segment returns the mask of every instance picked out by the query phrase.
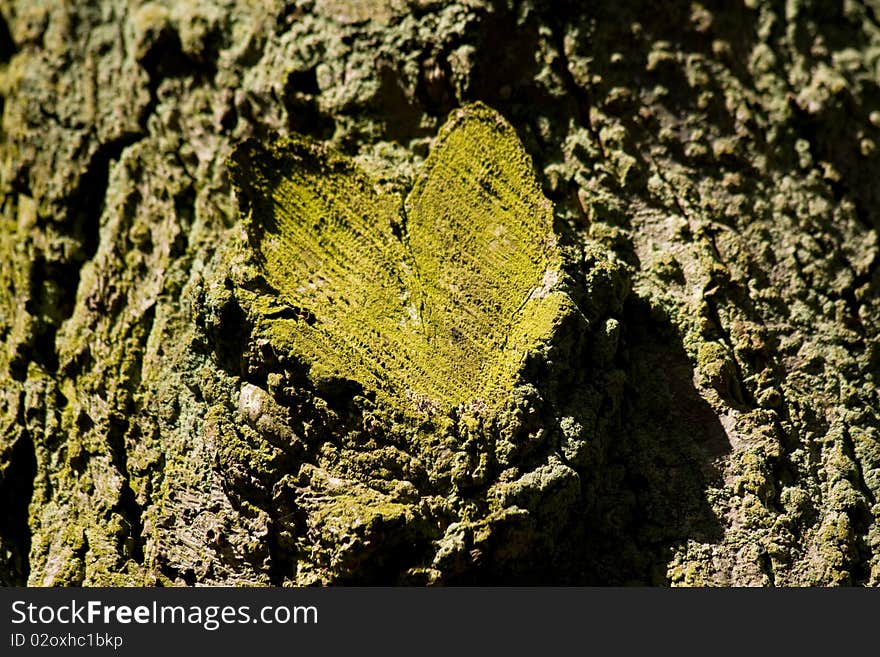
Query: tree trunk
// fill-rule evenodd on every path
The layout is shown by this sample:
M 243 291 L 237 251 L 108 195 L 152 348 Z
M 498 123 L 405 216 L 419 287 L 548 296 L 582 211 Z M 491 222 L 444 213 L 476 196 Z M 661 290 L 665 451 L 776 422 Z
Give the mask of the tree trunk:
M 880 223 L 880 4 L 875 0 L 593 2 L 525 0 L 99 1 L 1 0 L 0 5 L 0 189 L 0 584 L 73 585 L 504 583 L 728 585 L 880 585 L 880 398 L 878 230 Z M 294 346 L 320 312 L 290 304 L 250 228 L 259 209 L 230 175 L 239 143 L 270 149 L 283 136 L 303 141 L 324 167 L 309 185 L 319 197 L 329 188 L 330 161 L 400 200 L 417 184 L 449 113 L 479 100 L 515 128 L 553 209 L 555 237 L 567 261 L 566 288 L 578 318 L 551 332 L 494 414 L 471 405 L 439 412 L 428 397 L 409 394 L 414 410 L 397 408 L 358 376 L 318 377 L 323 350 L 310 357 L 278 337 L 278 326 L 292 327 Z M 285 268 L 293 296 L 309 276 L 308 263 Z M 471 309 L 452 302 L 442 311 L 465 320 Z

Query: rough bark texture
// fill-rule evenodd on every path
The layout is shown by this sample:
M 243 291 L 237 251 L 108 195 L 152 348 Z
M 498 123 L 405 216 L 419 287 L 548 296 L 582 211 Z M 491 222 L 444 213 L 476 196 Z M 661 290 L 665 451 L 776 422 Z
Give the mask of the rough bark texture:
M 878 231 L 880 224 L 880 4 L 875 0 L 743 0 L 739 2 L 554 2 L 534 0 L 125 1 L 0 1 L 0 191 L 0 584 L 625 583 L 692 585 L 880 584 L 880 398 Z M 513 124 L 554 207 L 557 236 L 576 264 L 571 293 L 586 317 L 515 390 L 503 421 L 460 420 L 436 444 L 373 420 L 370 397 L 355 385 L 320 386 L 279 355 L 254 314 L 254 285 L 228 168 L 235 144 L 297 133 L 331 144 L 386 187 L 406 193 L 450 110 L 480 99 Z

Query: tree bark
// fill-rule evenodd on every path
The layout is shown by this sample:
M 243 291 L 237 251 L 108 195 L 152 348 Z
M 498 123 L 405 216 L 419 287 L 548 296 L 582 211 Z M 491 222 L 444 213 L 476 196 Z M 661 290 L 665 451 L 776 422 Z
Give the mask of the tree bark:
M 880 5 L 876 1 L 594 2 L 525 0 L 125 1 L 1 0 L 0 5 L 0 190 L 0 584 L 77 585 L 500 583 L 738 585 L 880 585 L 880 398 L 878 231 L 880 223 Z M 347 155 L 384 188 L 407 193 L 449 112 L 476 100 L 492 107 L 513 125 L 554 208 L 556 237 L 579 267 L 571 285 L 588 324 L 540 376 L 515 391 L 516 446 L 503 455 L 501 430 L 453 428 L 448 451 L 413 447 L 416 433 L 370 427 L 369 395 L 355 385 L 322 389 L 261 335 L 249 300 L 261 278 L 241 276 L 242 216 L 230 177 L 230 157 L 241 142 L 301 134 Z

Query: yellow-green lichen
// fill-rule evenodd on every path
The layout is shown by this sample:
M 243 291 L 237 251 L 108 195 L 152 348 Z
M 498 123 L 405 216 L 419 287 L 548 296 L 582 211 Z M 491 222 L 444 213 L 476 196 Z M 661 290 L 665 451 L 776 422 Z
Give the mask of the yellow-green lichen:
M 511 388 L 529 355 L 541 347 L 574 306 L 561 287 L 563 260 L 552 231 L 553 207 L 540 191 L 530 161 L 512 127 L 494 111 L 480 104 L 456 112 L 443 128 L 407 200 L 382 190 L 349 159 L 300 136 L 264 145 L 249 140 L 235 152 L 232 168 L 248 235 L 265 279 L 278 293 L 258 295 L 254 302 L 256 321 L 275 347 L 308 364 L 313 382 L 339 378 L 357 381 L 407 413 L 447 412 L 458 406 L 496 408 Z

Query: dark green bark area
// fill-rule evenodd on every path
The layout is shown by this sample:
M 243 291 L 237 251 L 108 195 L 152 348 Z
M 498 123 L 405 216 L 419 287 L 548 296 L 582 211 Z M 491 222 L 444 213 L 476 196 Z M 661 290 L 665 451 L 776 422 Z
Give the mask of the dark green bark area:
M 880 421 L 878 414 L 877 142 L 880 137 L 877 48 L 880 30 L 875 2 L 558 3 L 544 2 L 295 2 L 253 7 L 233 2 L 68 3 L 0 2 L 0 92 L 3 98 L 0 149 L 0 505 L 10 510 L 0 528 L 0 582 L 32 584 L 374 582 L 547 582 L 717 584 L 877 584 L 880 576 Z M 280 363 L 254 335 L 239 282 L 248 278 L 246 262 L 228 271 L 238 217 L 225 166 L 233 145 L 244 138 L 296 132 L 331 141 L 392 188 L 408 186 L 448 110 L 482 99 L 513 123 L 537 167 L 545 193 L 555 202 L 561 240 L 611 266 L 608 280 L 581 279 L 582 294 L 604 312 L 568 372 L 593 392 L 562 401 L 524 395 L 538 410 L 527 432 L 536 443 L 515 474 L 491 470 L 482 492 L 498 483 L 510 500 L 497 520 L 481 524 L 477 492 L 450 501 L 420 492 L 427 469 L 382 432 L 363 444 L 345 431 L 370 409 L 352 404 L 351 389 L 312 391 L 292 363 Z M 548 460 L 565 453 L 585 458 L 575 480 L 559 476 Z M 572 417 L 590 418 L 588 449 L 580 448 Z M 478 444 L 468 458 L 494 452 Z

